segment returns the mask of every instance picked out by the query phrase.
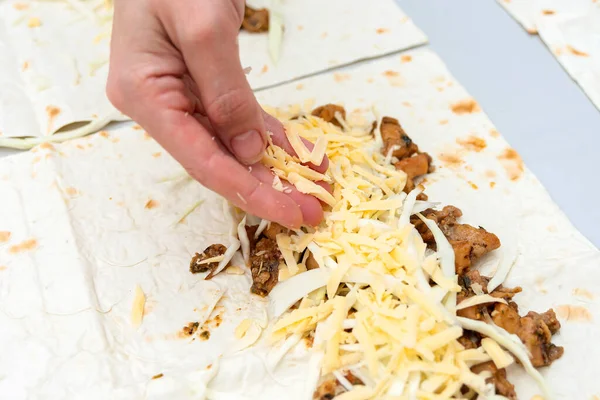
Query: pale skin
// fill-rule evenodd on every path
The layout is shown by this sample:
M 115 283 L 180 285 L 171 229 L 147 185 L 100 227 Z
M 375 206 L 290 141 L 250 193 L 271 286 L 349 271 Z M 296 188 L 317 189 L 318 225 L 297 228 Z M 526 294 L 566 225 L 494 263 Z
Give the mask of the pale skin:
M 196 180 L 251 214 L 294 228 L 304 225 L 316 225 L 323 219 L 323 211 L 320 202 L 312 196 L 300 193 L 293 186 L 290 193 L 279 192 L 272 187 L 273 174 L 259 162 L 267 145 L 266 132 L 272 132 L 273 142 L 293 154 L 281 123 L 263 111 L 249 86 L 239 58 L 237 39 L 244 12 L 244 0 L 116 0 L 115 5 L 109 77 L 107 87 L 108 98 L 118 109 L 136 121 L 174 157 Z M 321 166 L 310 166 L 321 173 L 327 169 L 328 161 L 324 160 Z

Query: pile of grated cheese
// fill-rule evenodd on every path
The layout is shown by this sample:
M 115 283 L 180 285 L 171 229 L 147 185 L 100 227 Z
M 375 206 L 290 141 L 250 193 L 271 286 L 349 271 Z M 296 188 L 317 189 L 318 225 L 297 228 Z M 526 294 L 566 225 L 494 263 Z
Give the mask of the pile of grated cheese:
M 300 192 L 314 195 L 331 208 L 325 211 L 325 220 L 315 229 L 305 228 L 290 235 L 278 234 L 277 243 L 286 263 L 280 267 L 279 283 L 270 294 L 270 317 L 276 319 L 272 327 L 273 341 L 280 341 L 309 336 L 313 338 L 313 351 L 322 352 L 321 377 L 335 376 L 346 391 L 337 397 L 341 400 L 386 398 L 431 399 L 473 398 L 477 393 L 484 398 L 503 398 L 495 394 L 494 385 L 486 383 L 489 372 L 474 374 L 469 367 L 491 360 L 501 369 L 515 361 L 505 348 L 514 354 L 545 390 L 543 380 L 529 362 L 527 351 L 518 339 L 497 327 L 456 317 L 456 295 L 460 290 L 454 268 L 454 252 L 435 222 L 425 220 L 435 237 L 438 251 L 429 250 L 410 221 L 410 216 L 428 207 L 415 199 L 423 188 L 418 188 L 406 195 L 403 191 L 407 175 L 393 167 L 380 152 L 380 133 L 370 134 L 370 123 L 341 121 L 342 128 L 315 117 L 296 106 L 288 110 L 268 109 L 270 113 L 284 122 L 289 140 L 298 156 L 292 156 L 271 143 L 263 161 L 275 174 L 273 187 L 281 189 L 281 180 L 290 181 Z M 487 336 L 481 348 L 465 349 L 457 340 L 463 333 L 464 325 Z M 307 163 L 320 164 L 326 154 L 331 166 L 325 175 L 302 165 Z M 306 264 L 308 253 L 309 249 L 320 268 L 307 271 Z M 364 385 L 352 385 L 343 375 L 348 371 L 360 379 Z M 318 181 L 328 182 L 334 188 L 331 194 L 318 185 Z M 315 144 L 312 152 L 303 144 L 301 137 Z M 469 393 L 461 394 L 462 386 L 469 387 Z

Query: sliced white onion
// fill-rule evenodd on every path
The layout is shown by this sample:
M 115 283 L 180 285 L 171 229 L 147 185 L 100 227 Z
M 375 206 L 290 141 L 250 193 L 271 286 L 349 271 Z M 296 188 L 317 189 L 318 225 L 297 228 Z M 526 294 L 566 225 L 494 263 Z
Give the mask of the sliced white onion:
M 336 111 L 334 114 L 334 116 L 338 123 L 342 126 L 343 130 L 347 132 L 350 131 L 350 128 L 347 123 L 342 116 L 340 112 Z
M 280 347 L 272 349 L 267 356 L 266 364 L 268 368 L 271 373 L 279 364 L 285 355 L 295 346 L 299 343 L 302 338 L 303 334 L 293 334 L 286 339 L 281 345 Z
M 435 202 L 423 201 L 417 200 L 412 210 L 412 214 L 420 213 L 426 210 L 431 208 L 435 208 L 441 204 L 439 202 Z
M 400 149 L 400 146 L 396 145 L 393 145 L 388 151 L 385 157 L 384 162 L 386 165 L 391 163 L 394 151 Z
M 305 384 L 303 392 L 305 394 L 303 398 L 311 400 L 318 386 L 322 361 L 324 357 L 324 352 L 313 352 L 309 359 L 308 365 L 306 369 L 308 372 L 305 376 Z
M 262 219 L 255 233 L 254 238 L 254 239 L 258 239 L 261 233 L 267 228 L 270 223 L 271 222 L 265 219 Z
M 327 285 L 330 273 L 326 268 L 318 268 L 298 274 L 282 282 L 278 283 L 269 294 L 270 303 L 269 306 L 269 314 L 271 318 L 278 318 L 294 304 L 299 300 L 316 290 Z M 363 284 L 367 284 L 371 286 L 383 285 L 387 290 L 392 291 L 403 282 L 399 279 L 389 275 L 380 275 L 364 268 L 354 267 L 350 267 L 342 279 L 342 282 L 347 282 Z
M 483 294 L 468 298 L 464 300 L 456 306 L 456 310 L 461 310 L 467 308 L 477 305 L 489 303 L 499 302 L 505 304 L 507 304 L 506 300 L 492 296 L 488 294 Z
M 279 13 L 272 9 L 269 16 L 268 46 L 269 54 L 273 63 L 273 64 L 277 64 L 279 60 L 282 45 L 284 25 L 283 24 L 283 19 Z M 273 3 L 277 3 L 274 0 Z
M 340 383 L 346 390 L 347 391 L 351 391 L 354 387 L 345 377 L 339 370 L 335 370 L 334 372 L 333 370 L 333 374 Z
M 255 344 L 258 340 L 262 334 L 263 330 L 257 322 L 253 321 L 248 329 L 245 333 L 243 337 L 237 340 L 227 352 L 228 354 L 232 354 L 243 350 Z
M 299 300 L 315 290 L 325 286 L 328 280 L 328 272 L 323 268 L 318 268 L 298 274 L 284 281 L 277 284 L 269 294 L 270 303 L 269 306 L 269 313 L 271 318 L 278 318 L 294 304 Z
M 487 289 L 489 293 L 505 282 L 512 268 L 515 263 L 517 256 L 517 251 L 514 247 L 510 245 L 506 245 L 501 248 L 499 264 L 496 271 L 491 279 L 488 283 Z
M 432 233 L 436 242 L 437 252 L 440 262 L 442 272 L 446 277 L 451 278 L 455 276 L 455 257 L 454 252 L 451 246 L 442 231 L 434 221 L 424 217 L 422 214 L 418 213 L 417 216 L 425 223 Z
M 399 229 L 409 224 L 410 222 L 410 216 L 412 215 L 412 211 L 415 205 L 416 199 L 419 194 L 422 193 L 422 189 L 419 186 L 410 192 L 406 197 L 403 204 L 402 212 L 399 219 L 398 224 Z
M 307 245 L 307 247 L 313 256 L 313 257 L 321 269 L 325 267 L 324 265 L 323 256 L 318 245 L 316 243 L 312 242 Z
M 242 254 L 244 261 L 247 266 L 249 265 L 250 247 L 250 242 L 245 228 L 246 222 L 247 217 L 245 216 L 238 225 L 237 230 L 238 237 L 240 241 Z
M 552 399 L 551 393 L 542 376 L 536 368 L 532 364 L 529 357 L 527 348 L 523 344 L 518 337 L 507 332 L 503 329 L 483 322 L 457 316 L 457 320 L 463 328 L 477 332 L 491 338 L 513 354 L 521 363 L 528 374 L 536 381 L 543 392 L 546 399 Z
M 224 254 L 224 258 L 219 263 L 217 267 L 212 274 L 212 276 L 215 276 L 222 271 L 226 267 L 240 247 L 240 241 L 236 239 L 232 239 L 233 243 L 229 246 Z

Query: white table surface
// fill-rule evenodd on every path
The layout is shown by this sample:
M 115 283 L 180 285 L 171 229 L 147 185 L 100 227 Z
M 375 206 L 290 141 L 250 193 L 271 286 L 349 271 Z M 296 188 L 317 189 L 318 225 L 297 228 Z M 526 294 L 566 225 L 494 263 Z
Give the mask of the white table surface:
M 443 58 L 454 75 L 478 101 L 500 131 L 521 155 L 527 165 L 538 177 L 575 226 L 600 248 L 600 113 L 554 58 L 537 36 L 528 35 L 494 0 L 397 0 L 404 10 L 429 37 L 431 47 Z M 0 148 L 0 157 L 15 152 Z
M 523 158 L 526 164 L 541 181 L 555 201 L 579 230 L 599 248 L 600 245 L 600 111 L 593 106 L 584 93 L 563 69 L 539 38 L 529 34 L 493 0 L 397 0 L 402 8 L 429 37 L 430 45 L 441 57 L 455 76 L 477 100 L 498 129 Z

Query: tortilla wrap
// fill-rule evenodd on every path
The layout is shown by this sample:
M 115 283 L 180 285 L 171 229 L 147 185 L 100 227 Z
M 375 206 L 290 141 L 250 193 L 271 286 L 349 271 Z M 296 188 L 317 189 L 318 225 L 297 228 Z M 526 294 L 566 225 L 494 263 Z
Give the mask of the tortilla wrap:
M 109 47 L 112 18 L 112 9 L 109 2 L 102 0 L 54 2 L 37 0 L 25 3 L 17 0 L 9 0 L 0 4 L 0 82 L 0 146 L 29 148 L 65 127 L 70 128 L 49 140 L 58 142 L 96 132 L 111 121 L 128 119 L 110 104 L 104 92 L 108 73 Z M 269 37 L 267 33 L 258 34 L 240 31 L 239 41 L 242 66 L 252 68 L 248 78 L 253 89 L 259 89 L 366 58 L 370 58 L 424 44 L 427 38 L 400 9 L 393 0 L 378 0 L 366 7 L 361 0 L 335 0 L 326 2 L 310 1 L 273 2 L 282 18 L 285 30 L 278 60 L 275 64 L 269 54 Z M 255 1 L 251 5 L 271 7 L 270 2 Z M 24 140 L 12 139 L 23 137 L 33 138 Z
M 0 61 L 0 122 L 1 142 L 13 137 L 42 137 L 50 135 L 74 123 L 84 126 L 79 134 L 92 133 L 113 120 L 127 119 L 114 109 L 106 97 L 105 90 L 108 68 L 109 43 L 112 11 L 104 7 L 102 1 L 53 2 L 39 1 L 22 2 L 16 1 L 6 1 L 0 4 L 0 46 L 3 50 Z M 70 4 L 78 5 L 74 10 Z
M 398 6 L 394 0 L 377 0 L 367 4 L 360 0 L 332 0 L 325 2 L 317 0 L 291 0 L 279 2 L 265 0 L 248 1 L 251 6 L 259 8 L 265 7 L 282 16 L 284 26 L 284 30 L 279 59 L 274 61 L 268 52 L 269 38 L 267 34 L 258 34 L 241 31 L 239 39 L 242 66 L 251 66 L 252 70 L 248 77 L 251 87 L 256 90 L 271 86 L 364 59 L 377 57 L 427 43 L 427 37 Z
M 249 293 L 250 281 L 248 269 L 243 276 L 224 272 L 209 281 L 188 272 L 190 257 L 212 243 L 232 244 L 238 219 L 223 200 L 189 179 L 169 156 L 143 132 L 128 126 L 53 146 L 45 145 L 30 152 L 0 161 L 0 229 L 5 239 L 0 248 L 0 341 L 3 345 L 0 363 L 0 390 L 15 399 L 75 397 L 127 399 L 138 398 L 285 399 L 311 399 L 321 357 L 301 341 L 276 364 L 282 345 L 257 336 L 266 324 L 267 301 Z M 421 49 L 344 69 L 345 81 L 336 80 L 334 74 L 325 74 L 259 93 L 259 101 L 280 107 L 314 98 L 315 104 L 342 102 L 348 111 L 363 111 L 367 119 L 373 104 L 381 115 L 396 116 L 417 144 L 432 155 L 437 169 L 424 183 L 430 199 L 462 208 L 465 220 L 497 234 L 504 245 L 483 262 L 483 269 L 496 266 L 500 256 L 515 262 L 507 285 L 521 285 L 525 291 L 515 299 L 526 310 L 556 309 L 563 325 L 555 343 L 565 347 L 564 357 L 542 371 L 556 398 L 588 399 L 599 393 L 594 370 L 600 351 L 593 343 L 600 333 L 597 278 L 600 254 L 567 220 L 532 173 L 522 163 L 467 92 L 452 77 L 440 59 L 428 49 Z M 515 365 L 508 370 L 520 398 L 530 399 L 540 389 Z M 143 322 L 137 328 L 131 324 L 132 301 L 139 285 L 145 299 Z M 252 319 L 252 335 L 236 340 L 235 330 L 243 319 Z M 187 336 L 181 330 L 194 320 L 210 334 Z M 476 148 L 468 144 L 475 137 L 486 143 Z M 232 264 L 241 267 L 239 257 Z
M 600 16 L 600 3 L 583 0 L 564 1 L 554 0 L 514 0 L 509 2 L 502 0 L 497 1 L 530 33 L 537 33 L 567 72 L 581 87 L 596 107 L 600 109 L 600 78 L 598 74 L 600 67 Z

